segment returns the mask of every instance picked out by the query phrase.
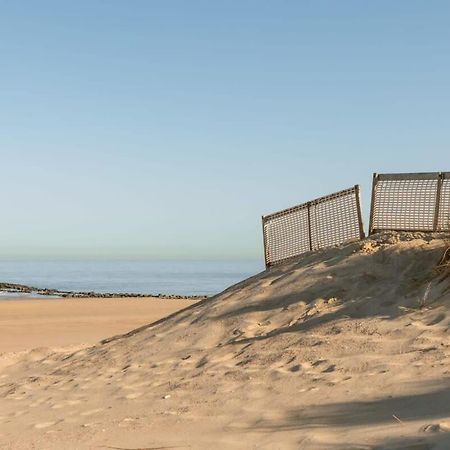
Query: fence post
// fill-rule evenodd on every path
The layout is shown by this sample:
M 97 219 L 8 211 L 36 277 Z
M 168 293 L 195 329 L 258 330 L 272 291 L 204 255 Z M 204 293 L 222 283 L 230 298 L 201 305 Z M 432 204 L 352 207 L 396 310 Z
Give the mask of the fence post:
M 313 250 L 312 239 L 311 217 L 311 211 L 310 213 L 311 206 L 311 202 L 307 202 L 307 215 L 308 227 L 308 231 L 309 243 L 310 251 Z
M 377 173 L 373 173 L 372 193 L 371 204 L 370 212 L 369 229 L 368 233 L 369 237 L 373 232 L 374 213 L 375 201 L 376 187 L 378 180 L 378 175 Z
M 364 239 L 365 235 L 363 225 L 361 209 L 360 196 L 360 187 L 359 185 L 355 185 L 355 196 L 356 204 L 358 219 L 359 231 L 360 235 L 360 239 Z
M 268 255 L 267 243 L 267 239 L 265 227 L 265 219 L 263 215 L 262 218 L 262 222 L 263 240 L 264 256 L 266 269 L 269 268 L 270 265 Z
M 435 233 L 438 229 L 439 213 L 441 196 L 441 192 L 444 179 L 444 174 L 441 172 L 438 173 L 437 184 L 436 194 L 435 207 L 435 212 L 433 224 L 433 230 Z

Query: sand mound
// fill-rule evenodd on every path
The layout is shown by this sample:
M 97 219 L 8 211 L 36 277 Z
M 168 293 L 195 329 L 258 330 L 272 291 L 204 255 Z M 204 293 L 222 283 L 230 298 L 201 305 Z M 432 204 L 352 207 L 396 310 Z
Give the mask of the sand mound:
M 228 289 L 222 293 L 157 322 L 74 353 L 31 353 L 0 372 L 0 448 L 75 449 L 233 448 L 246 449 L 450 449 L 450 352 L 448 335 L 450 328 L 450 278 L 445 270 L 436 269 L 450 243 L 444 237 L 409 233 L 385 233 L 364 241 L 304 255 L 296 260 L 273 268 Z

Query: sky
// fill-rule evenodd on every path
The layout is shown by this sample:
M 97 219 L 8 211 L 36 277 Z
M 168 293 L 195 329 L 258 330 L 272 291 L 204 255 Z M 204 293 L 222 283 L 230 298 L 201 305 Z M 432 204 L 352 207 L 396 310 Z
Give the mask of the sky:
M 358 1 L 148 0 L 0 1 L 0 188 L 1 194 L 0 258 L 201 259 L 262 259 L 261 216 L 357 184 L 361 186 L 366 225 L 372 172 L 450 171 L 450 1 Z

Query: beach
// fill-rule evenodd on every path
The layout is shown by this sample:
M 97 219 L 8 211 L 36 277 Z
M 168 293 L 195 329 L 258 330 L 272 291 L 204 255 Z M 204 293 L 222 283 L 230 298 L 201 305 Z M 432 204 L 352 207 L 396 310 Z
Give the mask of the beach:
M 1 342 L 11 333 L 15 333 L 16 350 L 0 356 L 0 448 L 11 450 L 67 450 L 178 448 L 209 449 L 296 449 L 445 450 L 450 446 L 449 312 L 450 278 L 449 236 L 428 236 L 420 233 L 386 234 L 304 255 L 229 287 L 222 293 L 198 302 L 163 300 L 44 300 L 33 303 L 3 301 Z M 156 322 L 159 316 L 189 306 Z M 14 350 L 11 340 L 3 349 Z
M 159 319 L 185 307 L 192 305 L 196 301 L 185 299 L 136 298 L 98 298 L 34 299 L 30 298 L 22 299 L 9 299 L 5 297 L 0 302 L 0 354 L 10 352 L 18 352 L 42 347 L 53 348 L 72 346 L 92 345 L 101 340 L 110 336 L 126 332 Z

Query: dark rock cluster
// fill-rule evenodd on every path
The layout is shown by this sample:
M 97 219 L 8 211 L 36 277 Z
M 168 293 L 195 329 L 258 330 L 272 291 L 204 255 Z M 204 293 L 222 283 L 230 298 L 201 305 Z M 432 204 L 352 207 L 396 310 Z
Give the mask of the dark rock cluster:
M 86 298 L 90 297 L 103 298 L 128 298 L 132 297 L 145 298 L 176 299 L 187 299 L 198 300 L 206 298 L 206 296 L 196 295 L 180 295 L 160 294 L 124 293 L 108 293 L 84 292 L 62 291 L 51 289 L 43 289 L 19 284 L 9 283 L 0 283 L 0 291 L 11 293 L 24 293 L 41 295 L 46 296 L 55 296 L 67 298 Z

